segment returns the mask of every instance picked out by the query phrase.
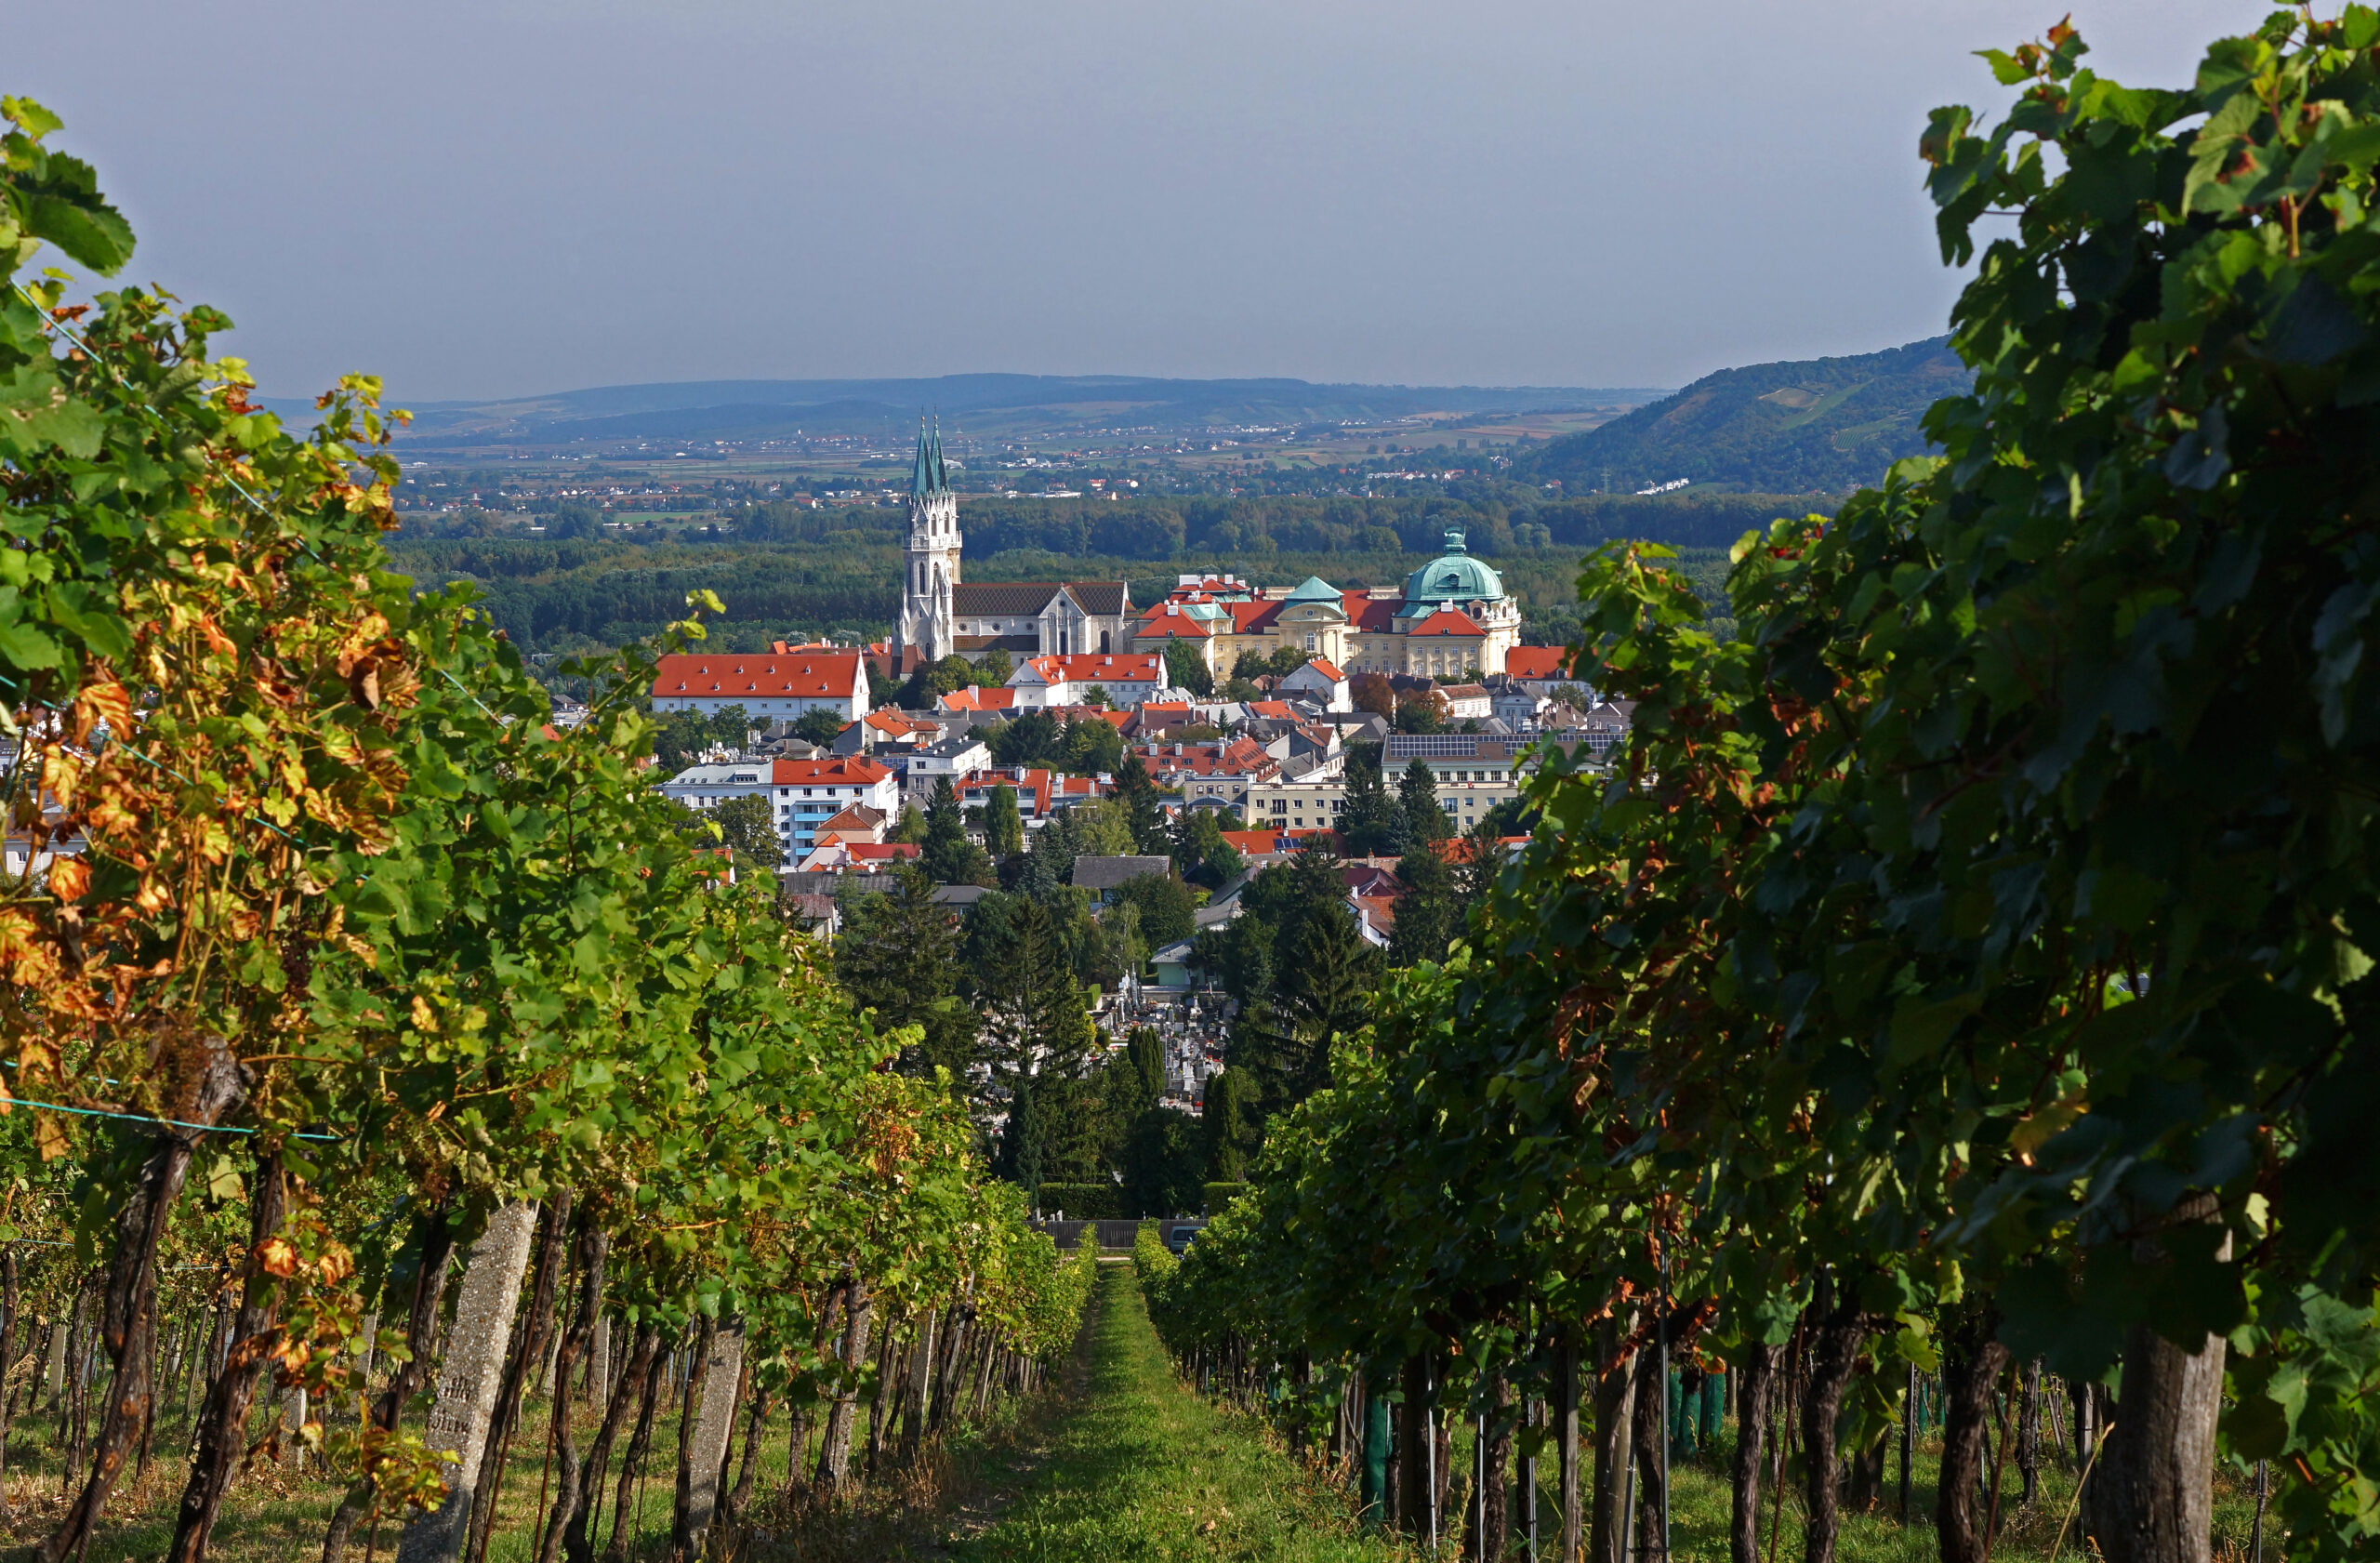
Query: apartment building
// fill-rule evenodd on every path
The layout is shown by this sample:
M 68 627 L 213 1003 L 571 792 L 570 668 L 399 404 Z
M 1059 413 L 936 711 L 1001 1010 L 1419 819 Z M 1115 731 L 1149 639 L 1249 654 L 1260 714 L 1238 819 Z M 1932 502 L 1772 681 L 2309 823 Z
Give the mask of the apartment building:
M 692 766 L 660 786 L 663 793 L 691 809 L 705 810 L 736 797 L 760 796 L 770 801 L 783 848 L 780 867 L 792 868 L 811 850 L 820 827 L 853 805 L 861 805 L 896 818 L 900 806 L 897 780 L 889 766 L 857 756 L 813 760 L 737 761 Z

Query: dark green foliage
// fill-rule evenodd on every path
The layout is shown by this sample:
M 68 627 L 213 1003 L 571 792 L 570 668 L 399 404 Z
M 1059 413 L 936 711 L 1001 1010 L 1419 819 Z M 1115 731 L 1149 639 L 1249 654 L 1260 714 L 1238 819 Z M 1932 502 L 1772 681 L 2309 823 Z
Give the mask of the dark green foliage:
M 665 775 L 672 775 L 697 762 L 704 751 L 715 746 L 739 750 L 744 745 L 753 725 L 744 707 L 734 705 L 709 714 L 686 709 L 659 715 L 653 748 L 657 766 Z
M 1203 1210 L 1210 1216 L 1219 1214 L 1234 1201 L 1251 1186 L 1244 1180 L 1208 1181 L 1202 1187 Z
M 1189 885 L 1170 874 L 1148 874 L 1128 881 L 1114 893 L 1116 903 L 1138 908 L 1140 935 L 1152 952 L 1194 934 L 1195 898 Z
M 1047 1133 L 1035 1107 L 1034 1081 L 1024 1078 L 1015 1083 L 1009 1095 L 1006 1116 L 994 1162 L 995 1172 L 1024 1188 L 1028 1204 L 1035 1204 L 1042 1181 L 1047 1150 Z
M 1391 963 L 1405 967 L 1421 960 L 1442 960 L 1448 945 L 1461 930 L 1465 896 L 1454 872 L 1436 850 L 1427 845 L 1416 847 L 1400 859 L 1397 873 L 1405 888 L 1397 900 L 1389 953 Z
M 1063 1211 L 1064 1220 L 1131 1220 L 1126 1190 L 1106 1177 L 1092 1180 L 1051 1181 L 1040 1185 L 1038 1205 L 1043 1214 L 1053 1218 Z
M 1665 400 L 1642 406 L 1595 429 L 1559 439 L 1514 461 L 1513 477 L 1540 483 L 1557 479 L 1570 494 L 1634 489 L 1680 479 L 1729 484 L 1776 494 L 1842 492 L 1879 481 L 1892 462 L 1927 448 L 1920 419 L 1935 400 L 1964 391 L 1973 378 L 1941 337 L 1868 355 L 1750 365 L 1710 374 Z
M 1390 796 L 1381 776 L 1379 744 L 1355 745 L 1345 762 L 1344 805 L 1338 827 L 1346 852 L 1350 856 L 1402 855 L 1412 841 L 1412 831 L 1401 803 Z
M 804 741 L 822 747 L 831 746 L 849 724 L 844 717 L 830 709 L 818 708 L 803 713 L 793 724 L 793 733 Z
M 1211 695 L 1214 687 L 1213 676 L 1207 665 L 1200 646 L 1196 642 L 1181 639 L 1171 639 L 1165 642 L 1164 653 L 1168 684 L 1203 698 Z
M 1409 762 L 1399 783 L 1397 803 L 1411 841 L 1415 845 L 1442 840 L 1451 833 L 1448 817 L 1436 793 L 1434 774 L 1425 762 L 1417 759 Z
M 939 884 L 991 884 L 997 882 L 988 856 L 968 838 L 963 815 L 947 777 L 938 778 L 926 815 L 921 865 L 927 876 Z
M 954 993 L 959 974 L 957 922 L 946 909 L 932 902 L 932 881 L 916 867 L 900 869 L 896 893 L 848 897 L 842 907 L 842 927 L 831 948 L 835 977 L 855 1009 L 873 1011 L 879 1030 L 919 1026 L 923 1039 L 905 1049 L 900 1061 L 905 1073 L 926 1075 L 938 1066 L 952 1070 L 955 1084 L 963 1087 L 966 1068 L 975 1058 L 975 1017 Z
M 1157 788 L 1139 753 L 1124 752 L 1114 771 L 1116 801 L 1122 806 L 1136 846 L 1142 854 L 1155 855 L 1169 852 L 1167 823 Z M 1101 728 L 1110 725 L 1100 722 Z
M 1093 718 L 1067 724 L 1060 762 L 1063 768 L 1075 775 L 1116 775 L 1123 765 L 1126 752 L 1118 730 L 1113 722 Z
M 1208 1078 L 1202 1113 L 1206 1177 L 1212 1182 L 1233 1182 L 1244 1179 L 1261 1146 L 1261 1131 L 1254 1079 L 1248 1071 L 1229 1067 Z
M 1062 760 L 1064 733 L 1061 723 L 1046 709 L 1030 709 L 1006 722 L 994 724 L 984 735 L 994 762 L 998 765 L 1045 767 Z
M 1212 891 L 1220 888 L 1244 869 L 1240 854 L 1225 838 L 1214 809 L 1183 809 L 1176 818 L 1168 846 L 1177 873 L 1187 881 Z
M 738 868 L 758 868 L 774 872 L 780 868 L 785 847 L 776 828 L 769 798 L 763 794 L 744 794 L 725 800 L 698 813 L 697 817 L 717 828 L 720 844 L 733 854 Z
M 1172 1108 L 1152 1107 L 1134 1120 L 1122 1158 L 1123 1192 L 1131 1214 L 1163 1216 L 1197 1210 L 1206 1161 L 1202 1124 L 1185 1112 Z
M 1023 850 L 1025 834 L 1014 788 L 1003 783 L 989 789 L 983 812 L 987 852 L 997 861 L 1003 861 Z

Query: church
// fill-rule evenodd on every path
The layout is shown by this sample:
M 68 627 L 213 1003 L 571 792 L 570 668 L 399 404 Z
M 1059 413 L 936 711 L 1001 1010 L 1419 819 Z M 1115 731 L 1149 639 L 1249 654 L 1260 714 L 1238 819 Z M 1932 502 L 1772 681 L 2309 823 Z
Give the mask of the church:
M 1134 622 L 1126 581 L 970 583 L 962 578 L 962 545 L 956 495 L 949 486 L 937 426 L 921 428 L 914 463 L 904 557 L 903 603 L 894 650 L 903 674 L 952 655 L 978 663 L 995 650 L 1006 651 L 1015 664 L 1038 656 L 1102 655 L 1130 651 Z
M 912 474 L 895 666 L 904 673 L 954 654 L 973 663 L 1000 649 L 1016 664 L 1043 656 L 1165 654 L 1169 642 L 1182 642 L 1219 681 L 1230 677 L 1240 656 L 1296 650 L 1346 673 L 1375 672 L 1468 682 L 1504 670 L 1507 655 L 1519 643 L 1521 614 L 1495 569 L 1467 551 L 1462 532 L 1448 531 L 1444 553 L 1396 586 L 1341 589 L 1315 576 L 1293 589 L 1260 589 L 1229 575 L 1183 575 L 1163 600 L 1136 614 L 1125 581 L 964 582 L 958 499 L 948 483 L 937 428 L 921 425 Z

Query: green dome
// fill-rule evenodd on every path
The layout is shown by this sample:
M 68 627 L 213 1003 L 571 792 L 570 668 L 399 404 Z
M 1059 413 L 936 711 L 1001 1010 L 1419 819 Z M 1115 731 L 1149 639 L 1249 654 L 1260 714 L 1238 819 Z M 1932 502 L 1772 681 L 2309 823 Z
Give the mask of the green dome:
M 1316 576 L 1311 576 L 1284 600 L 1290 603 L 1312 602 L 1316 601 L 1336 603 L 1342 602 L 1341 590 Z
M 1492 568 L 1465 551 L 1464 534 L 1457 529 L 1446 533 L 1447 553 L 1411 575 L 1406 584 L 1405 596 L 1408 603 L 1495 602 L 1504 596 L 1500 575 Z

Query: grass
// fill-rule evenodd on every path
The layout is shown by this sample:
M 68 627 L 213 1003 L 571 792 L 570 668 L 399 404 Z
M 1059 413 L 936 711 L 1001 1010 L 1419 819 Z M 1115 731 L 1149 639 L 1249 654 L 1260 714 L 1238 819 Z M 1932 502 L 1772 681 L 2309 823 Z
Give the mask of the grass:
M 887 1563 L 901 1558 L 958 1556 L 977 1563 L 1142 1563 L 1145 1560 L 1227 1558 L 1257 1563 L 1383 1563 L 1412 1556 L 1395 1540 L 1359 1528 L 1346 1486 L 1290 1456 L 1263 1421 L 1184 1389 L 1157 1341 L 1130 1265 L 1104 1264 L 1085 1332 L 1056 1392 L 1004 1405 L 988 1428 L 962 1430 L 935 1443 L 922 1460 L 831 1502 L 776 1503 L 787 1466 L 783 1411 L 763 1435 L 751 1545 L 739 1556 L 755 1563 Z M 209 1552 L 219 1563 L 271 1563 L 316 1556 L 339 1486 L 320 1477 L 262 1465 L 234 1485 Z M 178 1402 L 170 1402 L 160 1419 L 146 1488 L 125 1481 L 87 1556 L 92 1563 L 155 1557 L 165 1549 L 180 1488 L 187 1436 Z M 1844 1516 L 1838 1563 L 1928 1563 L 1939 1554 L 1929 1518 L 1935 1505 L 1939 1436 L 1921 1438 L 1911 1470 L 1911 1525 L 1898 1523 L 1897 1467 L 1888 1458 L 1884 1503 Z M 0 1557 L 19 1558 L 53 1528 L 65 1502 L 49 1418 L 20 1415 L 9 1439 L 7 1489 L 16 1512 L 0 1523 Z M 1732 1427 L 1697 1459 L 1673 1468 L 1673 1563 L 1726 1563 Z M 2046 1449 L 2035 1502 L 2022 1505 L 2013 1460 L 2003 1473 L 1996 1563 L 2046 1563 L 2074 1490 L 2071 1464 Z M 533 1397 L 509 1464 L 490 1563 L 521 1563 L 528 1557 L 550 1402 Z M 632 1559 L 666 1557 L 677 1421 L 673 1404 L 657 1418 L 641 1507 L 631 1506 Z M 2253 1488 L 2241 1472 L 2217 1467 L 2213 1549 L 2218 1563 L 2245 1563 L 2254 1512 Z M 1775 1563 L 1801 1563 L 1799 1486 L 1763 1504 L 1763 1542 L 1777 1523 Z M 1559 1527 L 1550 1458 L 1540 1467 L 1540 1525 L 1549 1560 Z M 1461 1515 L 1470 1429 L 1458 1424 L 1448 1514 Z M 2068 1530 L 2060 1563 L 2091 1563 L 2076 1530 Z M 381 1526 L 377 1554 L 391 1556 L 400 1527 Z M 582 1450 L 592 1432 L 593 1412 L 577 1409 Z M 2265 1538 L 2268 1556 L 2283 1556 L 2287 1541 L 2275 1530 Z M 1461 1556 L 1449 1534 L 1439 1556 Z
M 1391 1543 L 1360 1530 L 1344 1495 L 1278 1448 L 1260 1424 L 1196 1397 L 1180 1384 L 1150 1326 L 1137 1281 L 1128 1265 L 1103 1266 L 1092 1329 L 1088 1392 L 1064 1417 L 1045 1455 L 998 1518 L 973 1536 L 956 1540 L 953 1554 L 972 1563 L 1149 1563 L 1155 1560 L 1224 1558 L 1258 1563 L 1380 1563 L 1402 1555 Z

